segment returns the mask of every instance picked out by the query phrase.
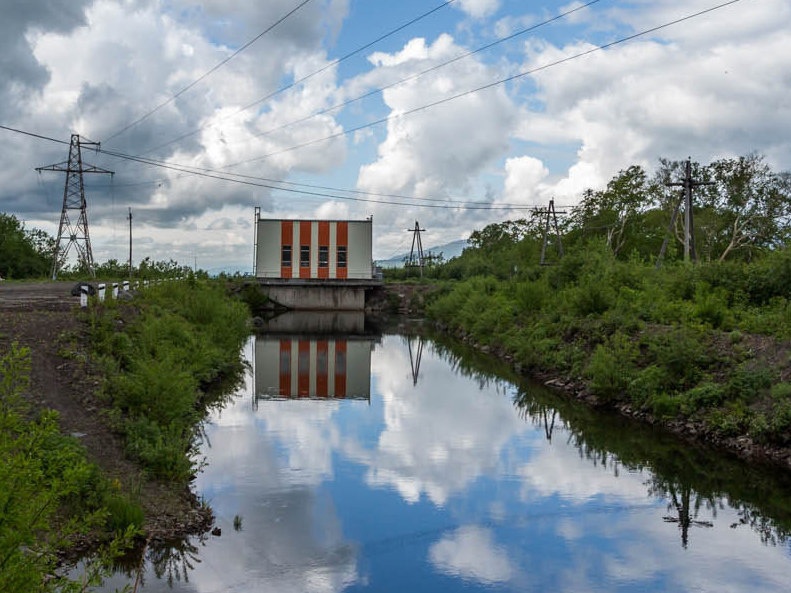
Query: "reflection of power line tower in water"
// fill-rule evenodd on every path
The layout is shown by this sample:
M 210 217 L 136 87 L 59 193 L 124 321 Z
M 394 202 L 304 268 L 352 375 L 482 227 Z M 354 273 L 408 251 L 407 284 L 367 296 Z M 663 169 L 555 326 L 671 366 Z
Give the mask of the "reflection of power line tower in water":
M 57 171 L 66 173 L 66 177 L 61 217 L 53 255 L 51 278 L 55 280 L 62 264 L 64 263 L 72 246 L 76 249 L 79 262 L 85 266 L 91 275 L 95 275 L 88 223 L 83 178 L 83 173 L 100 173 L 113 175 L 113 172 L 91 165 L 83 164 L 80 146 L 87 145 L 98 147 L 100 143 L 81 141 L 79 135 L 72 133 L 68 161 L 43 167 L 36 168 L 36 171 Z M 79 212 L 73 221 L 75 211 Z
M 425 232 L 426 229 L 421 229 L 417 220 L 414 229 L 407 229 L 407 232 L 412 232 L 413 234 L 412 244 L 408 260 L 405 264 L 409 267 L 419 266 L 420 268 L 421 277 L 422 277 L 424 262 L 424 254 L 421 237 L 421 232 Z M 417 255 L 415 252 L 417 246 Z
M 416 349 L 413 355 L 412 342 L 412 338 L 407 338 L 408 349 L 410 358 L 410 362 L 413 381 L 413 385 L 416 386 L 418 381 L 423 348 L 424 342 L 422 337 L 418 337 Z

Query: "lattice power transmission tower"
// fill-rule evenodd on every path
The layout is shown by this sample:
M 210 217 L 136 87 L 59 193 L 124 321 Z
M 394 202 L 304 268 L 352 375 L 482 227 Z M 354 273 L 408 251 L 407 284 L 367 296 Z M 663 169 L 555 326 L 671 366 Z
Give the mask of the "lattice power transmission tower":
M 81 146 L 90 146 L 99 147 L 99 143 L 80 140 L 79 135 L 72 133 L 68 160 L 57 164 L 36 168 L 36 171 L 57 171 L 66 173 L 66 177 L 62 209 L 58 233 L 54 251 L 51 278 L 55 280 L 72 247 L 76 249 L 79 262 L 85 266 L 91 275 L 95 276 L 94 265 L 90 239 L 83 179 L 83 173 L 98 173 L 114 175 L 112 171 L 82 163 Z

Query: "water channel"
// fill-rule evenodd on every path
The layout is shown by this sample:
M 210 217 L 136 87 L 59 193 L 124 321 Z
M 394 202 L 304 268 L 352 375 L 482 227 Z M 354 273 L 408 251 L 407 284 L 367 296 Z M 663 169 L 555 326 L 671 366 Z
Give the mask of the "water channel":
M 244 352 L 252 368 L 246 384 L 207 422 L 202 450 L 206 465 L 194 487 L 213 507 L 221 533 L 149 551 L 140 592 L 266 592 L 623 591 L 787 592 L 791 587 L 791 483 L 788 476 L 696 448 L 647 427 L 597 413 L 510 374 L 506 367 L 446 344 L 408 333 L 371 334 L 359 317 L 343 321 L 340 335 L 336 318 L 305 323 L 295 318 L 251 339 Z M 106 592 L 130 582 L 130 576 L 121 574 L 106 583 Z

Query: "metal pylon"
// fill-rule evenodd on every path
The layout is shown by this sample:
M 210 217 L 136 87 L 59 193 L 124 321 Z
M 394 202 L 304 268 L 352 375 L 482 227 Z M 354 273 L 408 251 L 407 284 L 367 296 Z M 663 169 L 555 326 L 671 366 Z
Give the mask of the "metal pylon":
M 81 146 L 88 145 L 99 147 L 99 143 L 80 140 L 79 135 L 72 133 L 68 161 L 38 168 L 35 171 L 58 171 L 66 173 L 63 203 L 57 239 L 54 247 L 51 277 L 54 281 L 72 246 L 77 250 L 79 260 L 88 270 L 92 277 L 95 276 L 94 264 L 90 239 L 83 179 L 83 173 L 100 173 L 114 175 L 112 171 L 82 163 Z M 80 211 L 74 222 L 73 217 L 75 211 Z

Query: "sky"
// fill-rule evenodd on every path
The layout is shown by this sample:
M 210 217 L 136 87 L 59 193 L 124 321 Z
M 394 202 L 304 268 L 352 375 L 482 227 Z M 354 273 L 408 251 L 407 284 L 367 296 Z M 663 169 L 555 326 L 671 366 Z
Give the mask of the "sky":
M 462 239 L 487 224 L 527 216 L 530 208 L 577 203 L 585 189 L 601 189 L 619 171 L 638 164 L 652 172 L 661 158 L 707 162 L 758 152 L 776 172 L 791 169 L 791 5 L 785 0 L 659 0 L 543 2 L 512 0 L 204 0 L 0 0 L 0 210 L 56 236 L 63 200 L 65 173 L 34 169 L 67 161 L 71 135 L 101 146 L 83 145 L 83 162 L 115 173 L 84 175 L 90 234 L 95 261 L 128 258 L 129 208 L 133 215 L 133 263 L 147 257 L 208 269 L 253 270 L 254 208 L 270 218 L 373 219 L 374 259 L 387 259 L 409 250 L 415 221 L 426 229 L 421 241 L 427 247 Z

